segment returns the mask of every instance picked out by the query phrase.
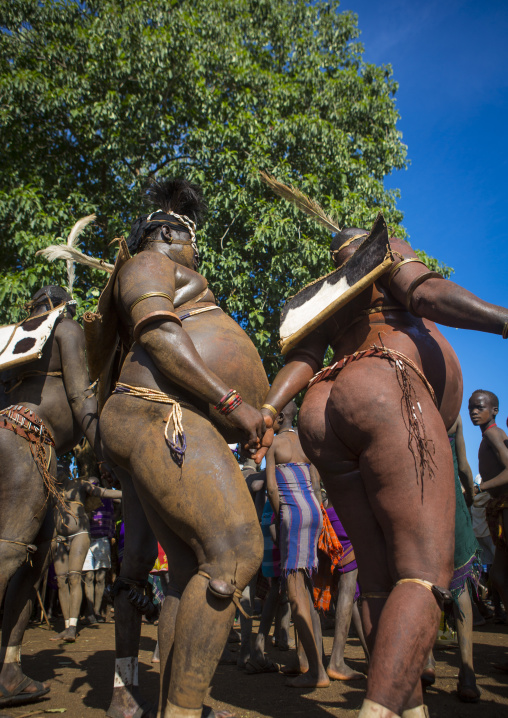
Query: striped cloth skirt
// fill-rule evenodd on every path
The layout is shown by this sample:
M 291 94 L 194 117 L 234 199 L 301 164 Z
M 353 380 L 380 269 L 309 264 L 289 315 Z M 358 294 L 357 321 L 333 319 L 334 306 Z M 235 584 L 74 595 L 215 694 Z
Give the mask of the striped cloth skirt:
M 280 537 L 281 571 L 283 576 L 299 569 L 305 570 L 309 575 L 316 570 L 318 565 L 317 552 L 317 543 L 322 527 L 322 518 L 320 506 L 313 492 L 309 464 L 298 463 L 276 464 L 276 477 L 280 499 Z

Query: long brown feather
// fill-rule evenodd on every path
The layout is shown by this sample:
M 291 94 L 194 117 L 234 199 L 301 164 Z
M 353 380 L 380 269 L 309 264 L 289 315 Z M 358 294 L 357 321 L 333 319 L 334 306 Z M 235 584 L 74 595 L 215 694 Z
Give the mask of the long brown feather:
M 260 171 L 261 180 L 270 187 L 274 193 L 292 203 L 299 209 L 333 233 L 341 231 L 337 221 L 330 216 L 326 214 L 319 204 L 294 187 L 285 185 L 266 172 Z

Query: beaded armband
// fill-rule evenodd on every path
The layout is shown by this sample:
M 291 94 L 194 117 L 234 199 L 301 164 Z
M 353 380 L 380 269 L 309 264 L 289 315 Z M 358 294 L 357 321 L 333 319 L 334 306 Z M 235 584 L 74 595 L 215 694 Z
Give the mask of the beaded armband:
M 241 397 L 236 390 L 231 390 L 215 405 L 215 409 L 224 415 L 228 415 L 244 402 Z
M 149 324 L 159 320 L 164 320 L 174 322 L 182 326 L 182 323 L 180 319 L 174 312 L 159 310 L 148 314 L 136 323 L 133 330 L 133 340 L 138 342 L 141 330 Z

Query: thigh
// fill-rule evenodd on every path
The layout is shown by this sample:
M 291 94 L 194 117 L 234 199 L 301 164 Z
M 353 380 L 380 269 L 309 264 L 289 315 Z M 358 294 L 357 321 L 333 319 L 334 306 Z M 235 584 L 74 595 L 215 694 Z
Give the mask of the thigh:
M 453 566 L 455 499 L 453 461 L 446 429 L 439 413 L 423 384 L 415 375 L 410 376 L 413 394 L 403 393 L 397 374 L 388 362 L 378 359 L 364 359 L 339 376 L 330 395 L 328 414 L 335 430 L 358 457 L 358 465 L 370 506 L 385 539 L 391 574 L 394 581 L 404 577 L 422 577 L 442 585 L 448 585 Z M 410 425 L 405 402 L 409 395 L 411 409 L 422 420 L 416 430 Z M 356 551 L 356 542 L 351 536 Z M 422 465 L 421 457 L 427 462 Z
M 0 429 L 0 505 L 2 509 L 0 513 L 0 537 L 32 543 L 41 527 L 47 508 L 47 500 L 41 475 L 31 453 L 29 442 L 8 430 Z
M 180 467 L 174 462 L 164 437 L 164 424 L 162 420 L 146 423 L 140 432 L 144 439 L 133 448 L 130 457 L 131 473 L 138 493 L 145 507 L 150 505 L 167 527 L 193 549 L 199 564 L 212 562 L 228 548 L 241 552 L 257 550 L 256 541 L 261 542 L 259 524 L 252 500 L 239 467 L 227 444 L 208 419 L 196 412 L 183 408 L 183 424 L 186 436 L 187 447 L 184 464 Z
M 69 571 L 81 571 L 83 567 L 84 561 L 90 545 L 90 535 L 87 533 L 80 533 L 72 538 L 69 553 Z
M 130 475 L 126 470 L 116 467 L 113 471 L 120 481 L 122 489 L 122 508 L 125 532 L 124 541 L 124 554 L 121 569 L 121 575 L 134 579 L 144 580 L 154 564 L 157 556 L 157 541 L 150 523 L 147 518 L 143 505 Z
M 69 567 L 69 550 L 66 542 L 62 541 L 56 541 L 53 550 L 53 559 L 55 571 L 57 577 L 68 573 Z

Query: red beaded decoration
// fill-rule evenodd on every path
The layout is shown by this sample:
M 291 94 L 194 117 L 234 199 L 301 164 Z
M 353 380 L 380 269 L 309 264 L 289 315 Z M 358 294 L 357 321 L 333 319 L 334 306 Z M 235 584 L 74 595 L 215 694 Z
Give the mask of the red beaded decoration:
M 229 414 L 242 404 L 243 400 L 236 390 L 231 390 L 215 405 L 215 409 L 225 416 Z

